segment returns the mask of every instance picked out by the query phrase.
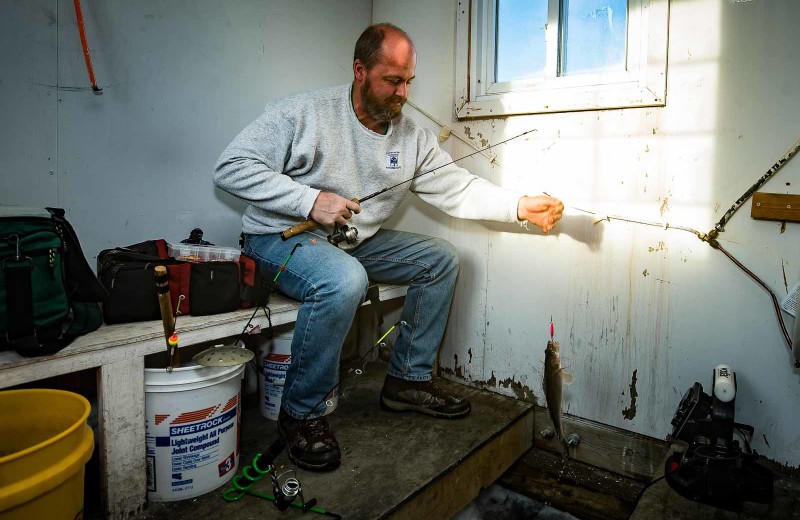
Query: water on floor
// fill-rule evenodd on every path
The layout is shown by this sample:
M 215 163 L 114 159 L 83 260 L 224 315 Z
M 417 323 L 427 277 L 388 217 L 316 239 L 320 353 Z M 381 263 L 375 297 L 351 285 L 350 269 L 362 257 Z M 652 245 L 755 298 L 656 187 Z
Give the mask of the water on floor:
M 482 491 L 479 496 L 457 514 L 452 520 L 527 520 L 531 519 L 542 520 L 577 520 L 574 516 L 551 507 L 536 500 L 507 489 L 497 484 L 493 485 Z

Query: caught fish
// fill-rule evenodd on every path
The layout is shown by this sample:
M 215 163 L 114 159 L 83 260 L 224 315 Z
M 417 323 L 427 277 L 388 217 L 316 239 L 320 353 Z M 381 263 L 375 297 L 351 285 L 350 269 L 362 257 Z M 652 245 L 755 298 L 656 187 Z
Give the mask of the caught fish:
M 563 384 L 571 384 L 575 378 L 561 367 L 560 354 L 560 344 L 551 340 L 547 344 L 545 352 L 544 371 L 543 387 L 547 405 L 547 409 L 552 421 L 556 434 L 561 441 L 564 451 L 563 455 L 566 457 L 569 453 L 562 422 L 562 388 Z

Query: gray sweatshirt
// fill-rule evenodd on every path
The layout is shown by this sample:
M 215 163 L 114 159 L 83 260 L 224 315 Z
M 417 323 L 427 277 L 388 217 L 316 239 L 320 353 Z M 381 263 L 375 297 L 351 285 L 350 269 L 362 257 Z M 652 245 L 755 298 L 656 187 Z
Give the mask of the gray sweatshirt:
M 219 187 L 249 203 L 243 217 L 243 232 L 251 234 L 267 234 L 278 233 L 307 219 L 320 191 L 332 192 L 349 199 L 361 197 L 451 162 L 451 157 L 439 147 L 436 135 L 402 114 L 391 122 L 385 135 L 372 132 L 358 121 L 351 102 L 351 84 L 299 93 L 268 104 L 263 114 L 243 130 L 222 153 L 216 165 L 212 181 Z M 363 203 L 360 214 L 354 214 L 347 224 L 358 228 L 359 242 L 372 236 L 399 206 L 409 191 L 448 214 L 459 218 L 517 222 L 517 202 L 523 194 L 500 187 L 453 164 L 393 189 Z

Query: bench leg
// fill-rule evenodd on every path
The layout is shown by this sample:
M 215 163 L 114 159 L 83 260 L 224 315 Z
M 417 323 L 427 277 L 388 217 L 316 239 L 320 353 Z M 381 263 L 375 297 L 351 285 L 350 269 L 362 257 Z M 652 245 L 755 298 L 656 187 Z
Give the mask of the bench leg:
M 126 519 L 143 511 L 146 498 L 144 361 L 143 356 L 101 366 L 97 372 L 98 385 L 100 464 L 103 503 L 107 519 Z

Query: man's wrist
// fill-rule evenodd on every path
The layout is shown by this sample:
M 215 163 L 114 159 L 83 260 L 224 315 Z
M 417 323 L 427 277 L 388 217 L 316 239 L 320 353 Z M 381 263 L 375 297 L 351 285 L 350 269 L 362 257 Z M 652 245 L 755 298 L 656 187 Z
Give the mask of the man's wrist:
M 526 218 L 524 214 L 522 202 L 525 197 L 526 196 L 523 196 L 518 199 L 517 206 L 517 220 L 520 221 L 526 220 Z

